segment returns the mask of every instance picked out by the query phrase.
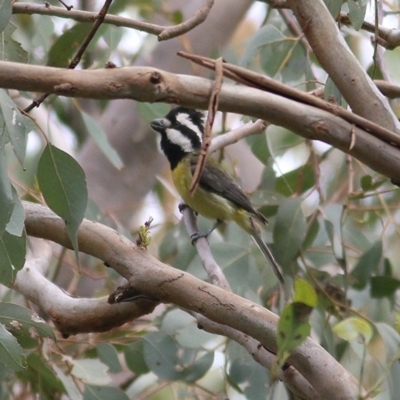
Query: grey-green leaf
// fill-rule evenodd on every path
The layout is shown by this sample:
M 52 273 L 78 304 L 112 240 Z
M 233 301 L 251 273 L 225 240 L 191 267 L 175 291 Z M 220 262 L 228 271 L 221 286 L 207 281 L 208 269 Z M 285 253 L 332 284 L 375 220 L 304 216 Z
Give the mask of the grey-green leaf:
M 26 364 L 22 349 L 13 335 L 6 330 L 4 326 L 0 323 L 0 360 L 3 365 L 10 369 L 15 371 L 19 371 L 24 369 Z
M 74 158 L 49 143 L 44 150 L 41 156 L 38 164 L 37 175 L 38 183 L 47 204 L 53 211 L 65 221 L 67 231 L 77 258 L 78 256 L 78 248 L 77 233 L 80 225 L 84 217 L 88 199 L 88 195 L 85 176 L 83 170 Z
M 1 33 L 5 29 L 9 22 L 12 12 L 12 1 L 10 0 L 0 0 L 0 31 Z
M 278 261 L 282 265 L 290 263 L 296 258 L 303 242 L 307 231 L 306 222 L 301 207 L 302 200 L 298 198 L 289 198 L 284 200 L 279 208 L 273 232 L 276 254 Z
M 28 63 L 28 54 L 22 47 L 20 43 L 13 39 L 12 35 L 16 29 L 15 25 L 9 23 L 4 30 L 0 34 L 0 60 L 13 62 Z M 1 16 L 1 10 L 0 13 Z
M 9 96 L 5 90 L 1 89 L 0 92 L 0 111 L 4 120 L 4 127 L 7 131 L 2 134 L 7 134 L 12 146 L 15 155 L 22 167 L 25 158 L 27 139 L 27 133 L 29 132 L 31 124 L 27 120 L 21 113 L 18 108 Z
M 0 150 L 0 211 L 0 236 L 5 232 L 6 227 L 10 220 L 14 206 L 14 201 L 13 197 L 12 188 L 7 172 L 7 165 L 4 152 Z
M 92 138 L 103 153 L 107 158 L 117 169 L 121 169 L 123 167 L 123 163 L 121 159 L 115 149 L 111 146 L 105 133 L 101 127 L 92 117 L 87 114 L 83 112 L 82 117 L 88 131 Z
M 34 331 L 40 336 L 55 339 L 55 336 L 52 328 L 44 320 L 27 308 L 12 303 L 0 302 L 0 323 L 4 324 L 10 332 L 17 331 L 21 332 L 24 330 L 28 332 Z
M 0 283 L 1 283 L 7 286 L 11 286 L 15 279 L 17 272 L 22 269 L 25 263 L 26 247 L 26 237 L 24 233 L 20 236 L 14 236 L 5 231 L 0 238 Z

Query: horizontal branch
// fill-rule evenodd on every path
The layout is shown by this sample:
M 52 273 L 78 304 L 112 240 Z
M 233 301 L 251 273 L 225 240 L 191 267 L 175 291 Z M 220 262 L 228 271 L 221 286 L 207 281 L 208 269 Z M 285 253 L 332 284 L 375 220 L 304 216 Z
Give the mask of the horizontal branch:
M 174 74 L 150 67 L 133 67 L 78 71 L 5 62 L 0 64 L 0 87 L 35 92 L 42 91 L 70 97 L 77 97 L 97 99 L 130 99 L 142 102 L 159 102 L 174 103 L 206 110 L 213 81 L 198 77 Z M 355 157 L 376 171 L 388 177 L 395 182 L 400 182 L 400 152 L 398 148 L 345 121 L 341 118 L 325 111 L 275 94 L 248 87 L 226 83 L 222 85 L 219 102 L 220 111 L 232 112 L 255 117 L 286 128 L 307 139 L 318 140 L 329 144 Z
M 192 17 L 180 24 L 172 26 L 165 26 L 149 23 L 115 15 L 107 14 L 104 19 L 104 23 L 116 26 L 130 28 L 158 36 L 158 40 L 162 41 L 176 37 L 186 33 L 204 21 L 207 17 L 213 5 L 214 0 L 206 0 L 205 5 L 198 10 Z M 93 23 L 98 16 L 98 12 L 91 12 L 54 6 L 48 3 L 40 4 L 24 2 L 14 2 L 12 9 L 13 14 L 35 14 L 52 16 L 74 20 L 80 22 L 86 22 Z
M 127 239 L 113 230 L 101 224 L 83 220 L 78 233 L 78 239 L 80 250 L 104 261 L 129 281 L 132 287 L 144 294 L 166 303 L 173 303 L 187 310 L 198 313 L 219 324 L 223 324 L 242 332 L 257 340 L 266 348 L 276 351 L 275 337 L 278 317 L 268 310 L 259 305 L 200 280 L 183 271 L 177 270 L 160 262 L 148 254 L 146 250 L 137 247 Z M 359 393 L 358 381 L 315 341 L 309 338 L 295 350 L 288 360 L 312 386 L 320 398 L 339 399 L 356 399 Z M 37 204 L 23 202 L 26 216 L 25 226 L 28 234 L 33 236 L 51 240 L 64 246 L 71 248 L 64 222 L 47 208 Z

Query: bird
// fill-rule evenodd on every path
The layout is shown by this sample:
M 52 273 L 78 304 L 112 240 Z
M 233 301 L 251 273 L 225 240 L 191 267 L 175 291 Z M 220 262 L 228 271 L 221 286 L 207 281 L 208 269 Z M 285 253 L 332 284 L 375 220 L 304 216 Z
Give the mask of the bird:
M 172 109 L 165 117 L 152 120 L 150 124 L 153 130 L 161 134 L 160 147 L 169 162 L 174 186 L 186 205 L 202 216 L 217 222 L 206 234 L 197 234 L 194 239 L 207 236 L 218 226 L 224 222 L 233 221 L 252 236 L 261 251 L 271 265 L 279 281 L 283 284 L 284 279 L 279 266 L 270 250 L 262 238 L 255 220 L 264 225 L 268 222 L 264 215 L 257 210 L 249 198 L 240 187 L 227 173 L 213 157 L 207 157 L 200 177 L 198 186 L 193 194 L 190 192 L 193 176 L 201 149 L 204 132 L 204 114 L 194 109 L 179 106 Z

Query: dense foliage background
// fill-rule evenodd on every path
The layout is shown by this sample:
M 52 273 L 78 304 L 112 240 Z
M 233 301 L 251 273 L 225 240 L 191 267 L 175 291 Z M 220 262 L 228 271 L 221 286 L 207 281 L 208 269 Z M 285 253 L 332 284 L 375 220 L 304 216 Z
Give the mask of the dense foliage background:
M 273 0 L 269 1 L 151 1 L 75 2 L 66 4 L 11 2 L 0 2 L 0 161 L 0 398 L 7 399 L 39 398 L 44 399 L 326 399 L 363 398 L 394 399 L 399 391 L 399 366 L 398 289 L 400 285 L 399 188 L 400 177 L 399 122 L 399 1 L 328 1 Z M 149 120 L 165 115 L 173 103 L 206 110 L 215 73 L 175 54 L 179 51 L 222 59 L 311 95 L 303 100 L 283 86 L 265 88 L 264 82 L 225 76 L 213 130 L 218 141 L 228 132 L 229 146 L 217 149 L 215 155 L 269 220 L 264 236 L 285 273 L 286 285 L 282 289 L 251 238 L 231 222 L 212 234 L 209 239 L 192 247 L 189 233 L 195 228 L 191 212 L 181 215 L 167 164 L 158 149 L 158 137 L 149 127 Z M 108 304 L 108 296 L 127 282 L 134 287 L 133 302 Z M 212 223 L 198 217 L 199 230 L 206 230 Z M 326 101 L 323 106 L 309 103 L 311 97 Z M 41 96 L 37 92 L 50 94 L 42 103 L 33 103 Z M 152 217 L 150 232 L 144 224 Z M 244 126 L 243 136 L 234 130 Z M 175 33 L 174 25 L 185 30 Z

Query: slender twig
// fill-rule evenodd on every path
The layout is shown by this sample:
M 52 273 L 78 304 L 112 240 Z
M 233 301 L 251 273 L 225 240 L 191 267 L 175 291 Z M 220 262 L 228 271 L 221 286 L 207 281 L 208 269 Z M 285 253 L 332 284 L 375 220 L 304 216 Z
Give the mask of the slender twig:
M 282 96 L 289 99 L 313 106 L 336 115 L 353 124 L 366 130 L 373 135 L 388 143 L 394 144 L 400 148 L 400 135 L 358 115 L 350 112 L 337 105 L 328 102 L 274 80 L 268 77 L 232 64 L 224 63 L 223 68 L 224 75 L 239 82 L 240 83 Z M 215 60 L 205 57 L 189 54 L 181 51 L 177 54 L 211 70 L 215 68 Z
M 171 38 L 179 36 L 191 30 L 205 21 L 205 20 L 209 14 L 214 3 L 214 0 L 205 0 L 205 4 L 199 9 L 196 12 L 191 18 L 184 22 L 178 25 L 165 28 L 158 36 L 159 41 L 167 40 Z
M 203 22 L 207 17 L 213 5 L 214 0 L 206 0 L 205 5 L 202 7 L 189 19 L 180 24 L 173 26 L 165 26 L 149 23 L 115 15 L 106 15 L 104 19 L 104 23 L 134 29 L 158 36 L 159 41 L 170 39 L 186 33 Z M 20 2 L 14 2 L 12 10 L 13 14 L 34 14 L 54 16 L 74 20 L 80 22 L 94 22 L 99 15 L 95 12 L 91 12 L 72 9 L 68 10 L 62 7 L 58 7 L 48 4 L 44 5 L 40 4 Z
M 201 150 L 196 167 L 194 172 L 190 189 L 190 194 L 193 195 L 199 183 L 200 177 L 205 164 L 208 152 L 208 149 L 211 143 L 211 136 L 212 128 L 215 117 L 218 110 L 219 98 L 219 94 L 222 86 L 223 80 L 222 61 L 222 57 L 216 60 L 215 66 L 215 70 L 216 74 L 211 93 L 209 103 L 207 116 L 203 138 Z
M 259 119 L 254 122 L 249 122 L 243 125 L 236 129 L 213 138 L 211 145 L 209 149 L 209 154 L 229 145 L 236 143 L 245 137 L 261 133 L 267 128 L 269 124 L 263 120 Z

